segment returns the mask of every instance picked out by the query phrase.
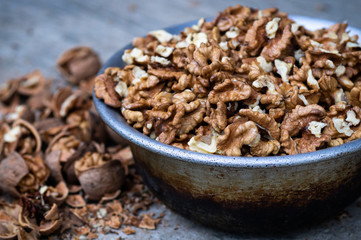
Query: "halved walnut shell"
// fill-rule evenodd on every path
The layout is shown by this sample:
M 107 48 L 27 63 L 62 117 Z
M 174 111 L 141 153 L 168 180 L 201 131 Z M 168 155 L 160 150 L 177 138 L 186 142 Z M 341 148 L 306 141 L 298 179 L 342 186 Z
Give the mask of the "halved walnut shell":
M 82 91 L 78 90 L 73 92 L 70 87 L 67 87 L 59 89 L 58 90 L 54 95 L 52 101 L 52 107 L 54 115 L 58 118 L 63 118 L 67 116 L 70 112 L 71 111 L 75 109 L 77 110 L 82 109 L 89 109 L 91 105 L 90 97 L 91 96 L 86 93 Z
M 34 113 L 28 106 L 24 105 L 18 105 L 10 112 L 5 115 L 5 120 L 9 123 L 10 123 L 19 119 L 22 119 L 28 122 L 33 122 L 35 118 Z
M 43 89 L 45 85 L 45 79 L 41 72 L 37 70 L 34 71 L 26 75 L 20 79 L 18 88 L 17 90 L 20 94 L 28 96 L 35 95 L 41 92 Z
M 28 167 L 29 171 L 27 175 L 23 178 L 21 180 L 18 184 L 17 188 L 18 188 L 20 192 L 26 192 L 37 191 L 41 185 L 43 185 L 48 178 L 50 174 L 50 172 L 46 166 L 42 157 L 40 153 L 36 155 L 23 155 L 25 162 Z
M 81 172 L 78 177 L 80 183 L 83 188 L 84 192 L 86 193 L 88 198 L 92 200 L 98 200 L 102 198 L 106 194 L 115 192 L 120 189 L 124 182 L 125 175 L 124 170 L 122 166 L 120 161 L 116 160 L 112 160 L 100 166 L 93 167 Z
M 50 202 L 60 205 L 65 201 L 69 194 L 69 190 L 65 182 L 64 181 L 60 181 L 56 186 L 55 188 L 53 187 L 47 187 L 45 194 L 50 200 Z
M 14 95 L 17 90 L 19 85 L 19 81 L 18 79 L 14 79 L 9 81 L 5 84 L 1 86 L 0 87 L 0 100 L 1 102 L 5 102 L 9 100 Z
M 57 66 L 59 70 L 65 77 L 69 83 L 74 84 L 78 84 L 82 80 L 86 80 L 96 75 L 99 70 L 101 66 L 100 60 L 97 54 L 89 47 L 80 46 L 76 47 L 70 49 L 63 53 L 57 61 Z
M 39 120 L 34 123 L 34 127 L 36 128 L 40 135 L 43 141 L 47 144 L 49 144 L 53 138 L 61 132 L 65 127 L 64 123 L 60 119 L 54 118 L 47 118 L 45 119 Z
M 22 154 L 29 153 L 39 153 L 41 149 L 42 143 L 40 136 L 38 132 L 34 126 L 30 123 L 22 119 L 19 119 L 15 121 L 12 126 L 13 129 L 17 127 L 18 126 L 23 127 L 28 131 L 30 132 L 31 136 L 34 140 L 34 143 L 35 147 L 31 146 L 29 146 L 27 147 L 25 142 L 21 142 L 23 141 L 22 140 L 26 140 L 24 138 L 20 139 L 18 139 L 22 141 L 18 141 L 17 144 L 18 145 L 17 147 Z M 19 147 L 19 143 L 23 143 L 23 145 Z M 29 143 L 27 144 L 31 145 L 33 144 Z
M 16 226 L 16 223 L 7 221 L 0 220 L 0 240 L 13 240 L 17 239 L 19 228 L 19 226 Z
M 19 183 L 29 172 L 28 166 L 27 165 L 24 159 L 16 152 L 12 152 L 4 159 L 0 162 L 0 187 L 4 192 L 9 193 L 17 197 L 21 196 L 16 188 L 16 187 Z

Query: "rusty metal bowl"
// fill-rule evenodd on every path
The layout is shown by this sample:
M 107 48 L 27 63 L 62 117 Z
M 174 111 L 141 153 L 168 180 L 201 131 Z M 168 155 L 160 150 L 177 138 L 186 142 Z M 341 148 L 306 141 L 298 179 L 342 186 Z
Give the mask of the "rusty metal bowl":
M 361 139 L 346 144 L 309 153 L 286 156 L 260 157 L 234 157 L 205 154 L 184 150 L 160 143 L 139 132 L 127 124 L 119 110 L 107 106 L 93 95 L 95 105 L 100 115 L 109 126 L 122 137 L 129 141 L 137 167 L 145 182 L 158 198 L 162 200 L 168 207 L 185 216 L 207 225 L 229 231 L 244 232 L 281 231 L 297 227 L 333 216 L 359 197 L 361 192 Z M 311 29 L 329 26 L 332 22 L 300 16 L 290 16 L 297 22 Z M 121 57 L 125 49 L 132 48 L 129 44 L 113 56 L 101 69 L 100 74 L 108 67 L 118 66 L 124 66 Z M 172 34 L 178 33 L 187 26 L 191 26 L 197 22 L 194 21 L 165 29 Z M 350 28 L 352 33 L 361 34 L 360 30 Z

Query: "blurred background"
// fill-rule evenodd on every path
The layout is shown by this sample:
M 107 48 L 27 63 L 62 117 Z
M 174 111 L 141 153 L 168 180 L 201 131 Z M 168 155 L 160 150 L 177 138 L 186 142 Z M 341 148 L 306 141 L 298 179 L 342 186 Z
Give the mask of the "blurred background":
M 66 82 L 61 78 L 55 67 L 57 58 L 68 48 L 80 45 L 90 46 L 99 54 L 103 62 L 119 49 L 130 42 L 134 37 L 144 35 L 149 31 L 192 20 L 215 15 L 228 6 L 238 4 L 264 9 L 270 7 L 277 7 L 281 10 L 290 14 L 322 18 L 338 22 L 347 21 L 352 26 L 361 28 L 361 0 L 304 0 L 300 1 L 292 0 L 245 0 L 241 1 L 231 0 L 140 0 L 136 1 L 124 0 L 96 0 L 78 1 L 66 0 L 60 1 L 38 0 L 0 0 L 0 84 L 11 78 L 18 77 L 35 69 L 41 70 L 45 76 L 57 79 L 57 85 L 62 85 Z M 170 235 L 174 239 L 222 239 L 226 240 L 239 239 L 239 236 L 230 235 L 209 229 L 189 221 L 178 215 L 169 211 L 161 204 L 157 204 L 153 210 L 158 212 L 167 211 L 164 221 L 155 232 L 139 231 L 132 239 L 169 239 Z M 281 237 L 286 239 L 360 239 L 361 233 L 361 210 L 358 201 L 353 204 L 341 215 L 336 219 L 331 220 L 313 228 Z
M 131 41 L 134 37 L 144 35 L 150 31 L 183 22 L 216 15 L 220 11 L 231 5 L 240 4 L 263 9 L 274 6 L 290 14 L 317 17 L 340 22 L 347 20 L 350 25 L 361 28 L 361 0 L 355 0 L 287 0 L 245 0 L 241 1 L 231 0 L 222 1 L 218 0 L 140 0 L 136 1 L 126 0 L 106 0 L 102 1 L 96 0 L 79 1 L 71 0 L 55 1 L 41 0 L 0 0 L 0 83 L 9 78 L 19 76 L 36 68 L 42 70 L 46 76 L 56 77 L 55 64 L 57 57 L 65 50 L 76 45 L 86 45 L 95 49 L 104 61 L 110 57 L 115 51 Z

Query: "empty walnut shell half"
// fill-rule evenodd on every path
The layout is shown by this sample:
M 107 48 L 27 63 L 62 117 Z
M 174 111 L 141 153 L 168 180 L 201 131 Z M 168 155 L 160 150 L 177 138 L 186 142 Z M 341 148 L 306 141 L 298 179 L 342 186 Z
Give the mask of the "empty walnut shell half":
M 19 119 L 22 119 L 29 122 L 33 122 L 35 118 L 34 114 L 29 107 L 30 106 L 22 105 L 18 105 L 10 112 L 5 115 L 5 120 L 9 123 L 15 121 Z
M 35 127 L 41 136 L 42 140 L 47 144 L 49 144 L 54 137 L 58 134 L 65 128 L 64 124 L 60 119 L 54 118 L 46 118 L 48 119 L 43 119 L 39 120 L 34 123 L 34 127 Z
M 91 48 L 87 47 L 80 46 L 78 47 L 72 48 L 63 53 L 57 61 L 57 66 L 59 70 L 65 77 L 69 83 L 74 84 L 78 84 L 82 80 L 88 79 L 96 75 L 102 65 L 98 56 Z
M 20 79 L 18 88 L 17 90 L 20 94 L 28 96 L 36 95 L 42 91 L 45 85 L 45 79 L 41 72 L 37 70 L 34 71 L 26 75 Z
M 6 157 L 8 158 L 3 159 L 0 164 L 0 189 L 1 189 L 5 192 L 13 195 L 19 197 L 19 193 L 15 187 L 19 184 L 19 183 L 29 172 L 28 166 L 27 165 L 24 159 L 18 153 L 14 152 L 12 152 Z
M 80 91 L 74 91 L 74 93 L 70 87 L 66 87 L 64 88 L 60 88 L 54 95 L 52 99 L 52 103 L 51 103 L 54 114 L 57 118 L 60 118 L 67 117 L 70 112 L 71 111 L 75 109 L 89 109 L 91 103 L 89 99 L 89 95 L 87 93 Z
M 60 181 L 56 186 L 55 188 L 53 187 L 48 187 L 46 191 L 46 196 L 49 197 L 50 201 L 56 204 L 60 205 L 65 201 L 69 194 L 69 190 L 65 182 L 64 181 Z
M 14 95 L 18 88 L 19 84 L 19 83 L 18 79 L 14 79 L 9 81 L 5 84 L 1 86 L 0 87 L 0 100 L 1 102 L 5 102 L 7 101 Z
M 34 138 L 36 147 L 35 148 L 33 152 L 35 153 L 39 153 L 41 149 L 42 145 L 41 137 L 40 136 L 38 132 L 34 126 L 30 123 L 22 119 L 17 119 L 13 124 L 13 128 L 19 125 L 24 127 L 28 130 L 29 130 L 32 135 Z
M 25 192 L 35 191 L 40 188 L 39 187 L 45 183 L 51 173 L 45 164 L 41 152 L 40 154 L 34 155 L 23 155 L 23 159 L 24 159 L 27 166 L 28 166 L 29 172 L 19 183 L 17 186 L 17 188 L 20 192 L 24 193 Z
M 19 227 L 14 224 L 16 223 L 13 222 L 0 220 L 0 240 L 13 240 L 17 239 L 17 234 Z
M 98 200 L 102 198 L 106 194 L 115 192 L 120 189 L 124 182 L 125 175 L 124 170 L 122 166 L 120 161 L 116 160 L 112 160 L 98 167 L 88 169 L 84 171 L 80 174 L 78 178 L 84 191 L 87 195 L 88 199 L 94 200 Z

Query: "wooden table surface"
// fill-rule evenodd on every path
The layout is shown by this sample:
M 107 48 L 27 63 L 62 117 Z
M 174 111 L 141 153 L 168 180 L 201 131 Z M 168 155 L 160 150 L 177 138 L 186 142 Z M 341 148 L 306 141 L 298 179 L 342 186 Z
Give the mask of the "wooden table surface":
M 104 61 L 112 55 L 115 51 L 131 41 L 134 37 L 144 35 L 151 30 L 160 29 L 170 25 L 214 15 L 219 11 L 230 5 L 241 4 L 262 9 L 275 6 L 290 14 L 317 17 L 341 22 L 347 20 L 350 25 L 361 28 L 361 0 L 345 0 L 341 1 L 323 0 L 318 1 L 306 0 L 299 1 L 293 0 L 284 1 L 280 0 L 260 0 L 256 1 L 248 0 L 239 1 L 231 0 L 224 1 L 216 0 L 175 0 L 141 0 L 137 1 L 121 0 L 98 1 L 94 0 L 81 1 L 17 0 L 0 0 L 0 84 L 10 78 L 20 76 L 34 69 L 39 69 L 47 76 L 56 79 L 56 85 L 63 85 L 64 81 L 57 72 L 55 66 L 56 59 L 64 50 L 77 45 L 86 45 L 95 49 Z M 166 211 L 166 216 L 156 231 L 137 230 L 137 235 L 127 236 L 120 232 L 120 237 L 128 239 L 222 239 L 226 240 L 237 239 L 269 239 L 269 237 L 233 235 L 207 228 L 186 219 L 168 210 L 161 204 L 153 206 L 151 210 L 157 212 Z M 340 219 L 334 219 L 312 228 L 271 238 L 284 239 L 361 239 L 361 209 L 356 202 L 347 208 L 347 213 L 343 214 Z M 101 239 L 116 239 L 118 236 L 114 235 L 101 236 Z

